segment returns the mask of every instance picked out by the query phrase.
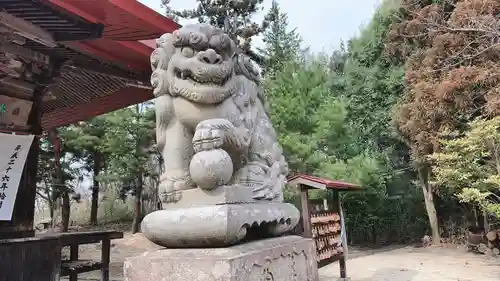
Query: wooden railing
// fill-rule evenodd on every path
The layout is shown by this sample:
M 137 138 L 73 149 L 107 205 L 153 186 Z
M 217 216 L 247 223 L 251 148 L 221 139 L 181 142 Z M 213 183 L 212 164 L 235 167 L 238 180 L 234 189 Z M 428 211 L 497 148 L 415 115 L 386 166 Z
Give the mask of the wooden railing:
M 69 276 L 70 281 L 78 281 L 78 274 L 97 270 L 101 270 L 101 281 L 109 281 L 109 272 L 111 240 L 123 238 L 123 233 L 115 231 L 98 231 L 96 232 L 81 232 L 69 233 L 47 234 L 42 236 L 58 237 L 61 247 L 70 247 L 70 256 L 68 260 L 62 260 L 60 276 Z M 83 260 L 79 258 L 79 246 L 86 244 L 93 244 L 96 243 L 101 243 L 101 261 L 87 260 Z

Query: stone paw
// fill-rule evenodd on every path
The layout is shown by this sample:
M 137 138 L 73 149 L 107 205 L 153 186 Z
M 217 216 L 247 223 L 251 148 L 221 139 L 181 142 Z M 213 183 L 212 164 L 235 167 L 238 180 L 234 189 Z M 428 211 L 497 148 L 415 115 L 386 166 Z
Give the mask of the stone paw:
M 224 131 L 218 128 L 214 128 L 213 126 L 198 126 L 195 132 L 192 142 L 195 153 L 203 151 L 221 148 L 223 144 Z M 202 125 L 204 124 L 199 124 Z
M 190 189 L 196 187 L 192 181 L 189 177 L 184 177 L 176 178 L 168 177 L 163 179 L 159 186 L 160 195 L 161 201 L 167 203 L 179 201 L 182 195 L 182 190 Z

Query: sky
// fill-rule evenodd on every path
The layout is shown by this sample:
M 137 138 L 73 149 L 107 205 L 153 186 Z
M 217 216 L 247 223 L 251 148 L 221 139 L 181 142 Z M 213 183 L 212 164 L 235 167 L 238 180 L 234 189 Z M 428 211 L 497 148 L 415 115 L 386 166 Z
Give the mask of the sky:
M 290 28 L 296 28 L 303 40 L 305 47 L 310 47 L 313 52 L 325 52 L 329 53 L 339 47 L 341 40 L 346 41 L 357 34 L 360 28 L 369 22 L 381 0 L 278 0 L 282 11 L 288 14 Z M 196 0 L 171 0 L 171 6 L 175 9 L 188 9 L 196 7 Z M 165 12 L 161 7 L 161 0 L 137 0 L 160 13 Z M 265 0 L 264 11 L 270 8 L 272 0 Z M 254 41 L 257 46 L 262 45 L 261 41 L 258 39 Z M 255 19 L 259 20 L 263 18 L 263 14 L 258 14 Z M 180 24 L 187 24 L 181 21 Z

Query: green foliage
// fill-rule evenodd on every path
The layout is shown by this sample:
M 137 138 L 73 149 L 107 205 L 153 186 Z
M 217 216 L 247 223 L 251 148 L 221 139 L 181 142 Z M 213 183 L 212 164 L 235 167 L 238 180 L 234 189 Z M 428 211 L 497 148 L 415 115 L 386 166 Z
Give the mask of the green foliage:
M 107 182 L 115 182 L 120 183 L 123 187 L 122 194 L 126 194 L 130 192 L 134 193 L 138 184 L 142 189 L 142 184 L 149 158 L 149 148 L 153 140 L 154 124 L 154 112 L 150 107 L 139 105 L 122 109 L 111 113 L 106 116 L 105 122 L 107 130 L 102 139 L 102 143 L 103 151 L 109 155 L 107 163 L 108 165 L 106 173 L 101 179 Z
M 405 197 L 388 198 L 384 193 L 374 192 L 347 192 L 342 195 L 343 206 L 346 211 L 346 223 L 349 235 L 353 244 L 372 244 L 407 243 L 415 241 L 425 235 L 428 227 L 422 196 L 416 188 L 408 192 Z
M 265 34 L 272 34 L 266 41 L 267 59 L 273 67 L 265 76 L 265 88 L 270 104 L 271 117 L 286 155 L 291 171 L 315 175 L 360 184 L 366 191 L 344 194 L 343 199 L 346 210 L 347 222 L 354 243 L 407 242 L 423 235 L 428 229 L 422 197 L 410 182 L 413 178 L 407 147 L 399 141 L 392 124 L 392 109 L 400 99 L 404 88 L 402 63 L 387 59 L 383 55 L 385 37 L 398 6 L 392 1 L 385 1 L 370 24 L 362 30 L 361 36 L 350 41 L 346 50 L 344 45 L 330 56 L 305 54 L 296 48 L 290 48 L 278 38 L 294 38 L 285 36 L 286 23 L 281 24 L 277 33 L 271 27 Z M 296 190 L 287 187 L 284 194 L 287 201 L 296 204 L 298 199 Z M 389 198 L 386 191 L 392 185 L 403 195 L 398 199 Z M 320 190 L 310 194 L 311 199 L 328 198 L 332 195 Z
M 67 146 L 72 148 L 73 161 L 76 162 L 84 163 L 83 168 L 92 174 L 93 184 L 91 188 L 92 192 L 92 207 L 90 217 L 90 224 L 97 224 L 98 206 L 98 198 L 100 189 L 100 185 L 98 179 L 101 172 L 105 167 L 106 159 L 109 155 L 104 152 L 103 143 L 103 138 L 106 132 L 105 116 L 99 116 L 93 118 L 88 121 L 82 122 L 69 126 L 67 130 L 61 132 L 61 136 Z
M 259 50 L 263 55 L 265 59 L 265 63 L 264 63 L 266 75 L 271 76 L 280 71 L 291 61 L 295 60 L 299 57 L 301 50 L 300 46 L 302 41 L 296 29 L 288 30 L 288 17 L 286 13 L 281 12 L 279 4 L 274 0 L 271 8 L 266 16 L 270 23 L 269 27 L 263 34 L 263 42 L 265 43 L 265 47 Z
M 82 179 L 81 174 L 78 169 L 72 166 L 73 163 L 72 152 L 76 149 L 68 144 L 62 139 L 59 155 L 60 175 L 56 169 L 55 148 L 53 143 L 50 138 L 48 133 L 45 133 L 40 140 L 40 149 L 38 161 L 37 178 L 37 194 L 51 205 L 65 192 L 74 193 L 77 186 Z M 68 129 L 64 127 L 59 129 L 59 132 L 64 132 Z M 78 198 L 78 194 L 74 194 L 74 198 Z
M 385 178 L 381 176 L 381 163 L 376 156 L 367 153 L 363 154 L 360 154 L 346 161 L 338 161 L 334 163 L 329 163 L 323 166 L 322 172 L 322 176 L 335 179 L 358 184 L 368 189 L 372 192 L 375 191 L 383 194 L 385 191 Z
M 356 64 L 366 67 L 371 67 L 380 64 L 384 64 L 389 67 L 397 66 L 403 64 L 405 61 L 392 61 L 393 58 L 384 58 L 383 53 L 384 55 L 385 42 L 387 34 L 390 30 L 391 24 L 398 20 L 397 14 L 400 8 L 401 0 L 384 0 L 377 9 L 373 17 L 368 25 L 361 29 L 360 36 L 349 40 L 348 47 L 350 56 Z
M 404 88 L 403 80 L 404 70 L 401 62 L 392 62 L 383 56 L 386 35 L 397 11 L 397 5 L 392 1 L 384 1 L 378 9 L 369 25 L 361 31 L 361 35 L 349 41 L 347 60 L 343 75 L 345 85 L 342 94 L 348 101 L 349 120 L 354 127 L 358 128 L 358 140 L 363 148 L 378 151 L 382 151 L 394 145 L 399 143 L 392 124 L 392 109 L 402 97 Z
M 70 148 L 75 160 L 83 161 L 85 163 L 84 167 L 87 171 L 92 172 L 94 168 L 96 154 L 102 154 L 103 137 L 106 132 L 105 120 L 105 116 L 97 116 L 87 121 L 78 123 L 70 126 L 65 130 L 60 132 L 60 135 L 63 140 L 65 145 Z
M 500 191 L 500 117 L 496 117 L 492 119 L 478 119 L 471 122 L 469 130 L 462 135 L 455 133 L 447 134 L 441 138 L 442 150 L 438 153 L 432 154 L 429 158 L 434 164 L 433 169 L 435 184 L 441 187 L 440 191 L 449 194 L 456 194 L 459 199 L 463 202 L 472 203 L 476 204 L 497 217 L 500 217 L 500 206 L 498 194 Z
M 347 118 L 350 128 L 357 128 L 353 134 L 353 150 L 358 154 L 368 151 L 378 159 L 380 164 L 384 166 L 381 176 L 385 176 L 386 188 L 390 194 L 404 194 L 409 189 L 413 188 L 410 183 L 415 177 L 411 163 L 409 149 L 399 138 L 392 121 L 394 108 L 402 98 L 404 89 L 404 69 L 403 62 L 384 56 L 385 40 L 392 23 L 396 20 L 395 16 L 399 8 L 399 1 L 385 0 L 379 7 L 370 23 L 360 31 L 360 36 L 349 41 L 347 50 L 336 51 L 332 64 L 336 66 L 336 75 L 333 91 L 346 99 Z
M 327 177 L 359 183 L 365 188 L 367 192 L 346 194 L 343 198 L 347 211 L 348 228 L 357 230 L 352 238 L 355 243 L 369 242 L 373 243 L 394 242 L 407 242 L 421 237 L 426 231 L 428 227 L 421 193 L 411 184 L 415 176 L 409 155 L 408 147 L 400 140 L 392 121 L 394 108 L 403 96 L 404 84 L 404 62 L 384 55 L 386 37 L 392 23 L 397 20 L 395 16 L 399 9 L 399 0 L 385 0 L 378 8 L 370 23 L 362 29 L 359 36 L 350 40 L 346 51 L 343 47 L 332 55 L 329 68 L 334 72 L 332 87 L 333 94 L 343 98 L 347 115 L 345 119 L 348 127 L 352 128 L 349 140 L 351 144 L 349 151 L 347 164 L 334 163 L 325 173 Z M 396 200 L 392 195 L 399 195 Z
M 271 118 L 277 131 L 291 170 L 295 172 L 313 174 L 318 173 L 321 166 L 330 161 L 336 161 L 337 151 L 348 146 L 345 123 L 346 112 L 343 103 L 330 94 L 331 80 L 323 62 L 317 60 L 309 65 L 295 61 L 290 61 L 284 69 L 265 81 L 265 87 L 270 103 Z

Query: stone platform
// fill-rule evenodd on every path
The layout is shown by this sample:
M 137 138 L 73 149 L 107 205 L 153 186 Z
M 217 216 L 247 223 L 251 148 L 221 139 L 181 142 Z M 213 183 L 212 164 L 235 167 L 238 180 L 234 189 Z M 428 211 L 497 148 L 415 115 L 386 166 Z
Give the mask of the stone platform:
M 141 223 L 141 231 L 150 241 L 167 248 L 227 247 L 236 244 L 243 240 L 279 236 L 293 229 L 299 221 L 300 214 L 296 207 L 291 204 L 271 202 L 267 203 L 233 204 L 211 205 L 161 210 L 148 214 Z
M 144 281 L 149 280 L 178 281 L 182 280 L 191 281 L 318 281 L 318 276 L 315 247 L 313 240 L 295 236 L 287 236 L 256 241 L 225 248 L 181 249 L 165 249 L 145 253 L 140 256 L 130 258 L 125 261 L 124 266 L 125 281 Z

